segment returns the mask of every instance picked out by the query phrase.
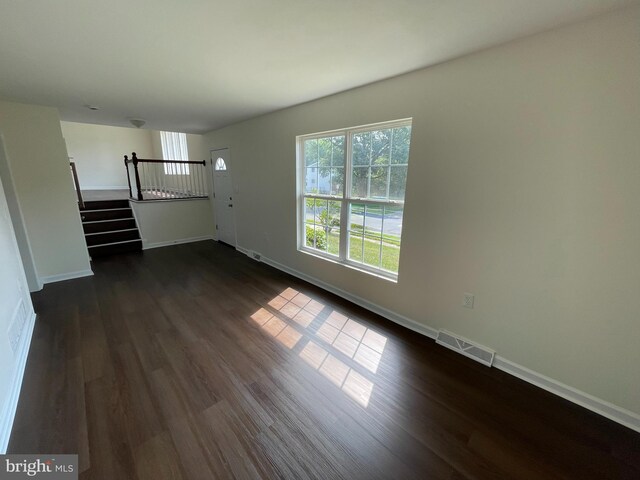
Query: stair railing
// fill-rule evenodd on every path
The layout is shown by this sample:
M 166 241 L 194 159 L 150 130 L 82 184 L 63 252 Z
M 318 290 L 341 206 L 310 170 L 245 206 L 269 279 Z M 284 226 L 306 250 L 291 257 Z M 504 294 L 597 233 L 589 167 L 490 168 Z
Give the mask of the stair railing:
M 70 162 L 70 167 L 72 175 L 74 182 L 75 189 L 77 194 L 79 208 L 82 209 L 85 207 L 79 183 L 76 167 L 74 162 Z
M 124 160 L 127 176 L 130 198 L 140 201 L 149 200 L 166 200 L 204 198 L 208 197 L 206 166 L 206 161 L 189 161 L 146 159 L 138 159 L 134 151 L 130 159 L 126 154 Z

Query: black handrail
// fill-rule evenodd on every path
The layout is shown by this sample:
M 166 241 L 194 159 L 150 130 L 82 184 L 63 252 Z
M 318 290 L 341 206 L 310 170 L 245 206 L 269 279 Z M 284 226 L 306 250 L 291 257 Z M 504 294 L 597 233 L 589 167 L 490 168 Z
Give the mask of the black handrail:
M 125 155 L 125 163 L 132 163 L 137 160 L 138 162 L 153 163 L 170 163 L 191 164 L 200 164 L 206 166 L 206 160 L 196 161 L 174 160 L 145 159 L 141 159 L 137 158 L 136 153 L 132 151 L 132 159 L 128 159 L 127 155 Z
M 130 178 L 129 169 L 127 165 L 129 162 L 128 156 L 126 155 L 124 155 L 124 163 L 127 175 L 128 185 L 129 193 L 129 197 L 132 198 L 132 191 Z
M 75 188 L 77 193 L 78 203 L 80 209 L 84 209 L 85 205 L 83 199 L 79 183 L 76 167 L 74 162 L 70 162 L 70 166 L 74 182 Z
M 138 160 L 135 153 L 133 151 L 131 160 L 128 159 L 127 155 L 125 155 L 125 166 L 127 169 L 127 173 L 129 189 L 130 198 L 133 198 L 131 188 L 131 183 L 129 175 L 129 171 L 126 163 L 132 163 L 134 167 L 134 171 L 136 187 L 137 191 L 137 200 L 142 201 L 143 199 L 141 184 L 139 175 L 138 166 Z
M 151 163 L 167 163 L 190 164 L 195 164 L 206 165 L 206 161 L 205 160 L 199 161 L 194 161 L 172 160 L 168 160 L 146 159 L 137 159 L 138 162 Z M 133 162 L 133 160 L 129 160 L 129 164 Z
M 137 192 L 137 200 L 140 201 L 144 200 L 142 190 L 143 192 L 138 166 L 139 163 L 154 163 L 179 165 L 184 164 L 194 164 L 206 167 L 206 160 L 198 161 L 169 160 L 149 159 L 139 159 L 134 151 L 132 152 L 131 159 L 126 155 L 124 155 L 124 161 L 127 177 L 129 192 L 129 197 L 133 199 L 132 184 L 128 165 L 132 164 L 134 168 L 134 179 Z M 206 198 L 206 195 L 191 195 L 186 198 Z

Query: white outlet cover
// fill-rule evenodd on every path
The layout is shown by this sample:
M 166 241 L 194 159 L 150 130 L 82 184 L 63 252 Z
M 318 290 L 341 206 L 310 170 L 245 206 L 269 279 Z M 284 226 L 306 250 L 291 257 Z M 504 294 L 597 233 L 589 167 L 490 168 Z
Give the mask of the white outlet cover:
M 464 293 L 463 301 L 462 306 L 468 308 L 473 308 L 474 304 L 474 295 L 470 293 Z

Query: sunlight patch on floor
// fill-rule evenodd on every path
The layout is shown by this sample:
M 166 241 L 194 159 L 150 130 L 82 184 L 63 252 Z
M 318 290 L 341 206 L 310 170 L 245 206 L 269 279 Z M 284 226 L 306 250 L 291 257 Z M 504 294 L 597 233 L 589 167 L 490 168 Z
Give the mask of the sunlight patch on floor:
M 250 318 L 264 331 L 289 349 L 293 349 L 300 341 L 305 334 L 318 339 L 319 343 L 309 340 L 299 352 L 299 357 L 351 398 L 364 407 L 368 406 L 373 391 L 374 383 L 362 373 L 369 375 L 377 373 L 387 341 L 386 337 L 341 313 L 332 309 L 316 329 L 311 325 L 325 311 L 326 305 L 317 301 L 289 286 L 266 304 L 276 313 L 266 308 L 259 308 Z M 338 358 L 342 354 L 367 370 L 360 373 Z

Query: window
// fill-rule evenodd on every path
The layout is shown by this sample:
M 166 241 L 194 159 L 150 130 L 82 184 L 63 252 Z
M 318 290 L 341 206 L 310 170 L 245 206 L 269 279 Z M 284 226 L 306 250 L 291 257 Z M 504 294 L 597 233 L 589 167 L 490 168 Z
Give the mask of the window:
M 223 171 L 227 170 L 226 164 L 223 158 L 219 157 L 218 157 L 215 163 L 215 170 L 218 171 Z
M 168 132 L 160 131 L 163 156 L 163 160 L 184 161 L 188 161 L 188 155 L 186 134 L 175 132 Z M 189 175 L 189 164 L 169 163 L 164 163 L 164 171 L 165 175 Z
M 395 279 L 398 272 L 405 194 L 411 134 L 411 119 L 298 137 L 299 197 L 299 250 L 316 253 L 334 260 Z

